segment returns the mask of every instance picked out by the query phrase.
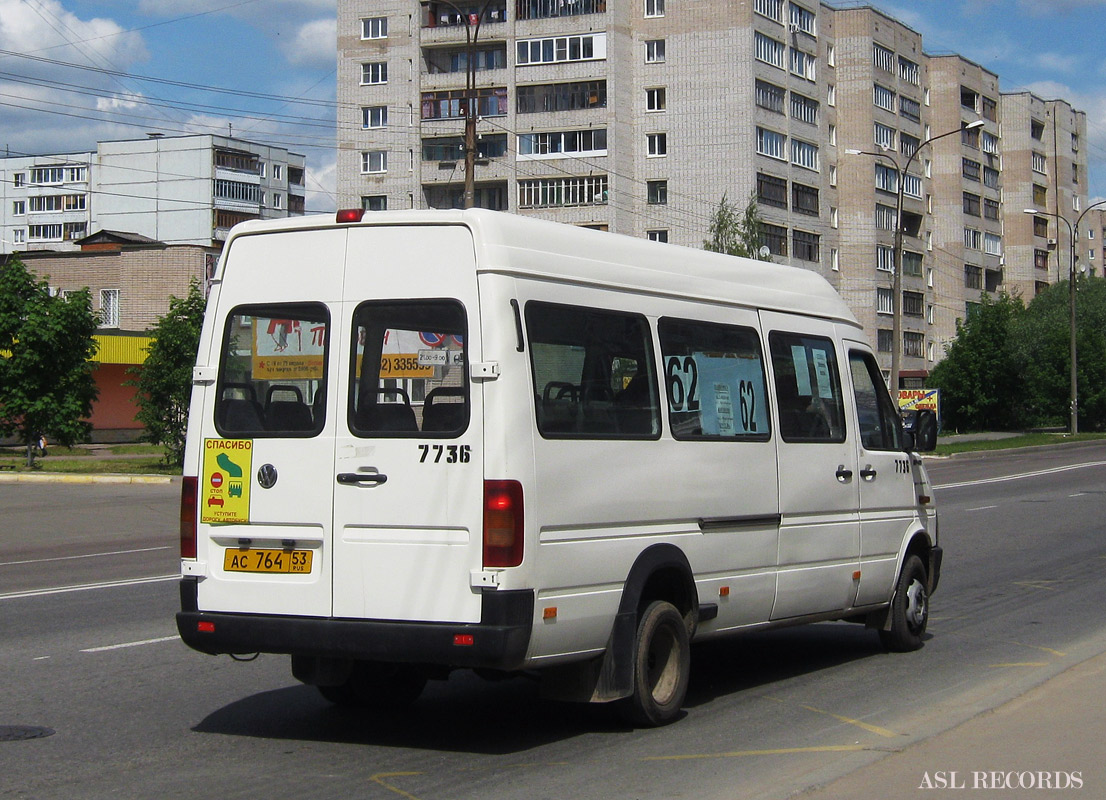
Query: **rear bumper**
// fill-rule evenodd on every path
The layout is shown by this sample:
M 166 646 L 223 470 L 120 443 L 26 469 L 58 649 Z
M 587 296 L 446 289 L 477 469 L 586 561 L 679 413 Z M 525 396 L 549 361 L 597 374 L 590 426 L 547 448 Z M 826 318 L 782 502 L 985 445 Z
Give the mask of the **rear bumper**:
M 456 667 L 512 670 L 522 667 L 529 644 L 534 605 L 533 591 L 483 591 L 480 623 L 425 623 L 208 612 L 197 610 L 197 579 L 185 577 L 180 583 L 182 610 L 176 617 L 181 640 L 196 650 L 210 654 L 249 654 L 261 652 L 399 663 L 415 663 Z

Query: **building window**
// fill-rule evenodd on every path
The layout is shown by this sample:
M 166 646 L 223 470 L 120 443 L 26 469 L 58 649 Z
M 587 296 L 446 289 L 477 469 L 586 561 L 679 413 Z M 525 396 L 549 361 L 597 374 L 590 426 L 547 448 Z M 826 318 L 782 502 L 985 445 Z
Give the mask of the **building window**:
M 516 0 L 516 19 L 523 20 L 542 19 L 598 13 L 606 13 L 606 0 L 576 0 L 572 2 L 563 2 L 559 0 Z
M 1031 120 L 1031 137 L 1037 141 L 1043 141 L 1044 136 L 1045 126 L 1043 122 L 1036 120 Z
M 758 127 L 756 128 L 757 140 L 757 153 L 777 159 L 783 160 L 785 156 L 784 151 L 786 140 L 786 136 L 777 132 Z
M 899 150 L 902 155 L 908 157 L 912 156 L 917 150 L 921 141 L 917 138 L 903 132 L 899 132 Z
M 819 192 L 818 188 L 797 183 L 792 183 L 792 210 L 798 213 L 814 216 L 819 216 Z
M 877 255 L 877 263 L 876 267 L 878 271 L 893 273 L 894 269 L 894 248 L 881 245 L 877 245 L 876 251 Z
M 761 231 L 761 244 L 769 249 L 770 253 L 774 255 L 786 257 L 788 253 L 787 242 L 787 228 L 766 223 L 763 223 Z
M 879 329 L 877 332 L 877 350 L 880 352 L 891 352 L 893 344 L 893 330 Z
M 993 168 L 984 166 L 982 170 L 983 183 L 986 187 L 998 190 L 1000 187 L 1000 175 L 999 171 Z
M 964 246 L 969 249 L 978 250 L 982 250 L 982 231 L 972 228 L 966 227 L 964 230 Z
M 899 112 L 901 116 L 914 122 L 920 122 L 921 107 L 918 101 L 908 97 L 900 95 L 899 100 Z
M 874 166 L 875 172 L 875 188 L 881 191 L 891 193 L 897 193 L 898 187 L 898 179 L 899 175 L 898 170 L 877 161 Z
M 12 228 L 13 240 L 13 244 L 21 244 L 25 243 L 26 229 L 22 228 Z
M 519 114 L 606 107 L 606 81 L 588 81 L 568 83 L 521 86 L 516 87 L 516 110 Z
M 118 328 L 120 323 L 120 290 L 116 289 L 101 289 L 99 292 L 100 304 L 100 326 L 107 328 Z
M 361 20 L 362 28 L 361 39 L 380 39 L 387 38 L 387 17 L 376 17 L 374 18 L 364 18 Z
M 982 152 L 992 155 L 997 155 L 999 151 L 999 141 L 996 135 L 987 131 L 981 131 L 980 136 L 981 146 Z
M 468 71 L 470 62 L 468 49 L 440 48 L 425 48 L 423 52 L 427 72 L 431 74 L 448 74 Z M 471 63 L 476 71 L 503 69 L 507 67 L 507 52 L 505 42 L 477 48 L 472 55 Z
M 588 34 L 590 35 L 554 37 L 517 40 L 516 45 L 516 66 L 598 60 L 606 59 L 606 33 Z
M 820 237 L 818 234 L 797 230 L 793 230 L 792 235 L 793 253 L 794 257 L 805 261 L 820 262 Z
M 13 174 L 13 186 L 16 188 L 23 187 L 26 182 L 26 173 L 18 172 Z
M 924 334 L 911 332 L 908 331 L 903 333 L 903 355 L 910 357 L 923 357 L 925 346 Z
M 922 263 L 922 254 L 917 252 L 903 250 L 902 255 L 902 265 L 903 275 L 921 278 L 923 274 Z
M 997 234 L 986 232 L 984 234 L 984 252 L 989 255 L 998 256 L 1002 256 L 1002 237 Z
M 1034 216 L 1033 221 L 1033 232 L 1035 236 L 1042 237 L 1048 237 L 1048 221 L 1046 218 L 1038 216 Z
M 893 293 L 891 289 L 887 288 L 877 287 L 877 313 L 882 314 L 893 314 Z
M 775 67 L 783 69 L 784 65 L 785 48 L 784 44 L 758 31 L 755 33 L 754 50 L 756 59 Z
M 812 55 L 795 48 L 791 48 L 790 53 L 790 69 L 791 73 L 809 81 L 816 81 L 816 58 Z
M 665 0 L 644 0 L 644 16 L 648 18 L 664 17 L 665 13 Z
M 896 209 L 892 207 L 881 204 L 877 204 L 875 208 L 875 225 L 878 230 L 892 231 L 895 229 Z
M 387 151 L 383 150 L 362 152 L 361 167 L 362 174 L 377 174 L 387 172 Z
M 755 0 L 754 5 L 754 11 L 758 14 L 774 21 L 782 23 L 783 0 Z
M 980 217 L 982 213 L 981 200 L 981 196 L 971 193 L 963 192 L 963 213 L 975 217 Z
M 666 133 L 649 133 L 647 136 L 647 155 L 650 157 L 663 157 L 667 155 L 667 137 Z
M 64 182 L 65 168 L 60 166 L 55 167 L 36 167 L 31 169 L 31 184 L 37 185 L 46 184 L 54 184 Z
M 1033 171 L 1039 174 L 1047 174 L 1047 166 L 1046 157 L 1042 154 L 1034 151 L 1031 158 Z
M 67 241 L 72 241 L 82 238 L 87 235 L 87 222 L 69 222 L 63 223 L 63 239 Z
M 893 51 L 877 43 L 873 43 L 873 62 L 874 66 L 885 71 L 893 73 L 895 69 L 895 55 Z
M 904 291 L 902 296 L 903 316 L 923 317 L 924 313 L 924 295 L 918 292 Z
M 518 155 L 520 159 L 531 158 L 586 155 L 590 156 L 605 155 L 607 151 L 607 129 L 586 129 L 584 130 L 549 132 L 518 135 Z
M 362 196 L 361 203 L 362 209 L 369 211 L 382 211 L 387 210 L 387 195 L 373 195 L 371 196 Z
M 665 63 L 665 39 L 658 39 L 656 40 L 645 40 L 645 63 Z
M 874 142 L 876 146 L 886 150 L 894 149 L 895 135 L 895 129 L 878 122 L 874 122 Z
M 791 163 L 804 168 L 816 171 L 819 169 L 818 147 L 814 144 L 795 139 L 791 140 Z
M 660 112 L 666 110 L 666 89 L 662 87 L 650 88 L 646 89 L 646 112 Z
M 757 202 L 761 204 L 786 209 L 788 205 L 787 190 L 787 180 L 763 173 L 757 173 Z
M 667 204 L 668 190 L 667 180 L 653 180 L 647 182 L 647 203 L 653 205 L 660 205 Z
M 790 113 L 793 118 L 810 124 L 817 125 L 818 119 L 819 104 L 816 100 L 791 91 L 790 98 Z
M 377 85 L 387 83 L 388 77 L 388 67 L 387 62 L 374 62 L 372 63 L 362 63 L 362 68 L 361 85 Z
M 519 181 L 519 208 L 532 208 L 600 205 L 607 203 L 608 181 L 607 176 L 591 176 L 587 177 L 553 178 Z
M 895 112 L 895 105 L 896 93 L 892 90 L 879 84 L 874 84 L 874 89 L 873 96 L 875 106 L 891 112 Z
M 770 83 L 760 80 L 756 80 L 755 85 L 755 101 L 757 106 L 781 114 L 784 112 L 784 105 L 785 89 Z
M 920 86 L 920 68 L 918 64 L 899 55 L 898 59 L 900 79 L 912 85 L 916 86 Z
M 241 202 L 253 205 L 260 203 L 260 187 L 256 184 L 247 183 L 242 181 L 234 181 L 223 179 L 215 179 L 213 189 L 213 194 L 216 198 Z
M 922 199 L 922 182 L 921 177 L 907 173 L 903 177 L 903 190 L 905 195 L 919 199 Z
M 996 221 L 999 221 L 1000 206 L 998 201 L 988 198 L 983 198 L 983 217 L 989 220 Z
M 666 243 L 669 241 L 669 231 L 666 229 L 654 229 L 646 231 L 647 238 L 651 241 Z
M 13 201 L 12 212 L 13 216 L 20 216 L 26 214 L 26 201 L 22 200 Z
M 962 177 L 967 180 L 978 182 L 981 180 L 981 163 L 967 158 L 962 158 Z
M 387 106 L 375 106 L 371 107 L 363 107 L 362 112 L 363 118 L 362 127 L 367 129 L 370 128 L 382 128 L 387 126 L 388 116 L 388 110 Z
M 466 117 L 466 107 L 469 101 L 466 89 L 458 89 L 429 92 L 423 92 L 421 96 L 421 119 L 458 119 Z M 485 87 L 477 90 L 475 114 L 480 117 L 505 116 L 508 112 L 507 91 L 505 87 Z
M 816 21 L 816 15 L 807 9 L 794 3 L 789 3 L 789 21 L 791 28 L 811 36 L 817 36 Z
M 965 265 L 964 272 L 965 275 L 964 284 L 967 289 L 981 290 L 983 285 L 983 272 L 982 267 L 971 265 Z

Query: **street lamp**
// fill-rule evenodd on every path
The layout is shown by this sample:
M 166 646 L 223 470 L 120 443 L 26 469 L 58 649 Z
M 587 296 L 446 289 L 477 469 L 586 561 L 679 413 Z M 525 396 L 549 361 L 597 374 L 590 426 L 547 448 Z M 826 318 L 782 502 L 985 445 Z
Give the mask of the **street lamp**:
M 914 160 L 922 149 L 936 140 L 960 133 L 965 130 L 974 130 L 984 126 L 984 120 L 978 119 L 963 125 L 959 128 L 930 137 L 921 142 L 913 151 L 908 158 L 905 166 L 900 167 L 897 160 L 886 152 L 873 152 L 850 149 L 845 150 L 847 154 L 856 155 L 865 154 L 887 159 L 893 164 L 897 173 L 897 189 L 893 265 L 892 311 L 892 353 L 889 386 L 897 404 L 898 400 L 902 329 L 901 316 L 903 225 L 902 221 L 905 179 Z
M 475 204 L 475 164 L 477 156 L 476 115 L 476 46 L 482 21 L 493 0 L 485 0 L 477 13 L 468 13 L 449 0 L 438 0 L 454 10 L 464 20 L 466 36 L 466 80 L 465 103 L 465 126 L 464 137 L 465 163 L 464 208 L 472 208 Z
M 1024 209 L 1023 212 L 1031 215 L 1052 217 L 1065 223 L 1069 230 L 1070 253 L 1069 258 L 1069 333 L 1070 365 L 1070 430 L 1073 435 L 1078 433 L 1078 387 L 1077 364 L 1076 311 L 1076 244 L 1079 225 L 1085 215 L 1093 209 L 1106 204 L 1106 200 L 1102 200 L 1088 206 L 1078 217 L 1074 225 L 1065 217 L 1059 214 L 1031 208 Z

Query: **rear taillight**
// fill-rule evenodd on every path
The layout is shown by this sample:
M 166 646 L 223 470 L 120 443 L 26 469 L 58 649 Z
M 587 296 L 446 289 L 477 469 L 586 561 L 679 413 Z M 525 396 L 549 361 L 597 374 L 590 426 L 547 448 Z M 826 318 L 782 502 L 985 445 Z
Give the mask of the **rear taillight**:
M 197 495 L 198 479 L 194 476 L 185 476 L 182 481 L 180 511 L 180 558 L 193 559 L 197 558 Z
M 339 209 L 336 213 L 336 221 L 339 223 L 354 223 L 359 222 L 363 219 L 364 213 L 364 209 Z
M 513 567 L 521 564 L 523 557 L 523 493 L 521 484 L 517 481 L 505 480 L 486 480 L 484 484 L 483 541 L 483 567 Z

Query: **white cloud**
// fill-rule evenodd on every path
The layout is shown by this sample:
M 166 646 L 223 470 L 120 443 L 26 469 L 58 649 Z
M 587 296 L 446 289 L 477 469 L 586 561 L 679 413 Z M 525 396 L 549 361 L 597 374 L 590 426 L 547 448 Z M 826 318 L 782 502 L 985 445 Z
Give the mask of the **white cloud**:
M 298 66 L 317 67 L 334 67 L 336 60 L 336 18 L 324 18 L 309 22 L 300 27 L 292 41 L 282 41 L 281 48 L 289 62 Z
M 1034 61 L 1038 67 L 1054 72 L 1066 73 L 1070 73 L 1076 70 L 1080 60 L 1078 56 L 1070 54 L 1064 54 L 1045 52 L 1037 55 L 1034 59 Z

